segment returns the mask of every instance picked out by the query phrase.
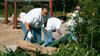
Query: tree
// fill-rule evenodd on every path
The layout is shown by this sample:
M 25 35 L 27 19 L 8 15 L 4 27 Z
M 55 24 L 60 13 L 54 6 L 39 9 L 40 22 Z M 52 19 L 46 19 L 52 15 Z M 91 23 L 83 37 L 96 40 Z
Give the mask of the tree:
M 100 0 L 80 0 L 79 4 L 81 8 L 81 14 L 80 12 L 81 17 L 83 17 L 85 21 L 83 24 L 79 24 L 77 28 L 76 29 L 77 35 L 76 33 L 77 37 L 83 38 L 82 39 L 82 41 L 86 44 L 87 44 L 90 49 L 93 48 L 95 48 L 99 50 L 100 52 L 100 44 L 99 46 L 100 42 L 100 37 L 99 39 L 100 35 L 99 36 L 100 32 L 100 19 L 97 18 L 100 18 L 100 10 L 99 12 L 100 6 Z
M 74 7 L 78 4 L 78 1 L 76 0 L 53 0 L 53 10 L 56 11 L 62 11 L 63 13 L 72 11 Z

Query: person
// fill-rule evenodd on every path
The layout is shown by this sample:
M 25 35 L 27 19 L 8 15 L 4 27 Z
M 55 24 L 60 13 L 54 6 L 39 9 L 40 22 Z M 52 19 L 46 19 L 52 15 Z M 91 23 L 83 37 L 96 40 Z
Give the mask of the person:
M 20 20 L 18 21 L 22 22 L 23 21 L 26 14 L 26 12 L 24 10 L 23 8 L 19 15 Z
M 46 23 L 45 18 L 46 20 L 45 16 L 48 14 L 49 8 L 46 6 L 41 7 L 43 8 L 35 8 L 31 10 L 26 14 L 24 18 L 26 18 L 22 21 L 21 25 L 21 29 L 24 31 L 25 37 L 27 32 L 27 31 L 31 32 L 32 36 L 31 38 L 27 37 L 28 38 L 24 39 L 32 43 L 36 43 L 41 41 L 41 26 L 45 21 Z
M 65 16 L 63 16 L 56 18 L 57 17 L 52 17 L 48 19 L 46 27 L 43 29 L 45 29 L 44 32 L 44 45 L 43 43 L 42 47 L 45 47 L 49 45 L 53 42 L 53 40 L 52 37 L 53 39 L 52 32 L 55 30 L 59 35 L 63 36 L 65 35 L 61 32 L 60 27 L 61 29 L 61 24 L 63 24 L 65 22 L 66 18 Z
M 13 20 L 14 18 L 14 14 L 12 13 L 10 13 L 10 16 Z
M 75 8 L 74 13 L 73 11 L 71 19 L 68 20 L 66 24 L 70 29 L 70 31 L 72 38 L 71 36 L 72 40 L 75 40 L 73 41 L 77 42 L 77 37 L 75 37 L 75 34 L 73 32 L 75 31 L 75 27 L 77 27 L 77 22 L 81 23 L 82 21 L 83 23 L 83 17 L 82 19 L 79 15 L 80 7 L 77 5 Z M 76 22 L 76 20 L 77 20 L 77 21 Z

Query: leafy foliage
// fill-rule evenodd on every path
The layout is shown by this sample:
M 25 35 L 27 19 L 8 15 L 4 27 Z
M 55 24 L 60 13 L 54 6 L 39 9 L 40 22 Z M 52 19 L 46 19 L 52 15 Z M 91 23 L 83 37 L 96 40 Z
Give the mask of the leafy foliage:
M 74 43 L 70 42 L 72 43 L 68 43 L 67 45 L 60 45 L 60 47 L 57 52 L 52 55 L 53 56 L 100 56 L 100 54 L 98 54 L 97 50 L 96 50 L 93 48 L 89 50 L 89 49 L 85 47 L 86 46 L 81 43 L 76 43 L 78 44 Z
M 63 7 L 64 5 L 63 4 L 65 3 L 65 8 L 66 10 L 64 11 L 69 12 L 77 5 L 78 1 L 76 0 L 53 0 L 53 11 L 63 11 Z M 64 2 L 63 3 L 63 1 L 64 1 Z
M 99 23 L 100 19 L 97 18 L 100 18 L 99 14 L 100 15 L 99 9 L 100 7 L 99 8 L 100 2 L 99 4 L 100 1 L 98 0 L 80 0 L 81 11 L 80 15 L 82 16 L 80 17 L 83 17 L 85 21 L 83 22 L 85 23 L 82 23 L 78 24 L 78 27 L 76 27 L 77 37 L 81 38 L 81 40 L 87 44 L 89 48 L 93 48 L 92 47 L 100 50 L 100 44 L 99 46 L 100 42 L 99 40 L 100 40 L 99 36 L 100 37 L 99 33 L 100 35 L 100 25 L 99 27 L 100 23 L 100 21 Z
M 95 48 L 89 49 L 86 44 L 81 43 L 83 42 L 76 43 L 71 40 L 73 39 L 67 38 L 69 39 L 65 41 L 67 42 L 65 45 L 61 44 L 59 44 L 59 48 L 58 48 L 57 52 L 56 52 L 51 55 L 43 54 L 42 55 L 40 51 L 32 52 L 31 53 L 28 51 L 24 51 L 26 50 L 20 49 L 20 48 L 15 51 L 10 50 L 6 49 L 6 52 L 0 52 L 0 56 L 33 56 L 31 55 L 36 56 L 100 56 L 100 54 L 98 54 L 98 52 Z
M 29 54 L 25 51 L 21 49 L 19 49 L 15 51 L 9 50 L 6 48 L 6 52 L 5 53 L 4 51 L 2 56 L 29 56 Z

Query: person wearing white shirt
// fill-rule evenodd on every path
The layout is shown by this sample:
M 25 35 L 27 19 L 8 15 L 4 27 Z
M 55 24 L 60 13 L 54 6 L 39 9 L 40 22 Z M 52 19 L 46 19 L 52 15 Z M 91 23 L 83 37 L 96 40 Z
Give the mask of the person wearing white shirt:
M 78 22 L 80 22 L 78 23 L 83 22 L 83 18 L 80 17 L 79 14 L 80 7 L 78 5 L 77 7 L 76 5 L 75 10 L 72 15 L 71 19 L 68 20 L 67 25 L 70 29 L 70 31 L 72 38 L 71 36 L 72 40 L 77 41 L 77 39 L 74 35 L 73 33 L 75 29 L 74 29 L 77 25 L 77 23 Z M 77 21 L 76 23 L 76 19 Z M 76 17 L 78 18 L 75 18 Z
M 33 37 L 29 38 L 27 36 L 26 40 L 33 43 L 36 43 L 41 41 L 41 25 L 45 23 L 45 17 L 48 13 L 48 8 L 47 7 L 44 7 L 40 8 L 35 8 L 31 10 L 27 13 L 22 21 L 22 25 L 21 23 L 22 27 L 22 31 L 23 29 L 25 36 L 27 31 L 31 32 L 32 36 Z
M 23 21 L 26 14 L 25 12 L 21 12 L 19 16 L 20 18 L 21 23 Z
M 60 30 L 62 23 L 64 23 L 66 19 L 66 17 L 64 16 L 62 16 L 57 18 L 55 17 L 49 18 L 47 22 L 47 24 L 45 28 L 46 33 L 45 31 L 44 34 L 44 44 L 41 46 L 45 47 L 52 43 L 53 41 L 52 37 L 53 39 L 52 33 L 54 30 L 59 34 L 63 36 L 62 32 Z

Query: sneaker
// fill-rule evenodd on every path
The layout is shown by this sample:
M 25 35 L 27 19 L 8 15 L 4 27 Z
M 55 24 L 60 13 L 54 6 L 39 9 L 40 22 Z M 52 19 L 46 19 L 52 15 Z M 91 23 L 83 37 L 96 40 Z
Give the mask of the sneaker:
M 44 44 L 42 45 L 41 46 L 41 47 L 45 47 L 45 44 Z
M 48 46 L 53 43 L 51 42 L 49 42 L 49 43 L 44 46 L 46 47 Z
M 46 47 L 50 45 L 51 44 L 53 43 L 51 42 L 47 43 L 49 44 L 44 44 L 40 47 Z

